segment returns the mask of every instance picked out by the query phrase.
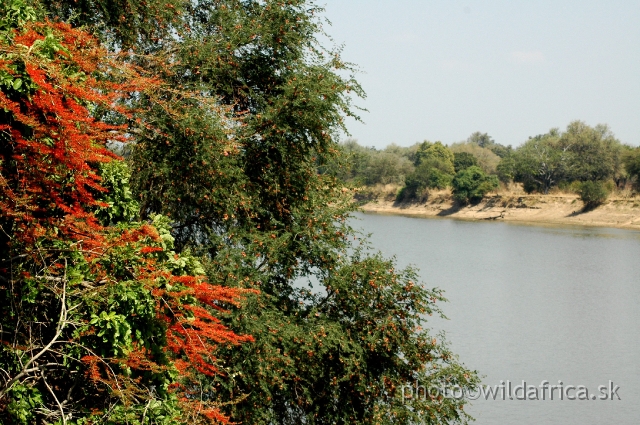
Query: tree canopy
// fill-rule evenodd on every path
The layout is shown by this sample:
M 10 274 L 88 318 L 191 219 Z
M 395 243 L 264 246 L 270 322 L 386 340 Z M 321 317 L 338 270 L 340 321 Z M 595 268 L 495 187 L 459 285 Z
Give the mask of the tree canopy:
M 148 223 L 131 221 L 131 209 L 121 208 L 132 201 L 127 186 L 127 169 L 115 164 L 120 159 L 106 148 L 107 143 L 127 140 L 126 128 L 101 119 L 108 115 L 113 122 L 133 116 L 131 111 L 118 103 L 128 92 L 162 91 L 161 83 L 118 61 L 98 45 L 93 37 L 64 23 L 46 20 L 34 22 L 37 12 L 18 1 L 14 3 L 15 14 L 5 18 L 0 63 L 2 78 L 0 132 L 0 225 L 3 235 L 0 247 L 0 296 L 3 348 L 0 420 L 4 423 L 97 423 L 114 424 L 132 421 L 168 424 L 211 422 L 227 423 L 229 417 L 220 409 L 225 400 L 198 397 L 199 375 L 212 377 L 220 373 L 216 347 L 252 341 L 252 337 L 238 335 L 222 323 L 219 312 L 225 306 L 237 305 L 247 290 L 210 285 L 198 260 L 185 252 L 175 254 L 167 220 L 157 215 Z
M 545 194 L 553 187 L 565 182 L 603 181 L 619 177 L 622 172 L 622 145 L 613 135 L 607 126 L 601 125 L 590 127 L 578 120 L 569 124 L 565 132 L 554 129 L 545 134 L 532 137 L 510 155 L 502 159 L 501 173 L 507 176 L 512 175 L 515 181 L 522 182 L 526 191 L 538 190 Z
M 318 166 L 342 159 L 337 139 L 346 117 L 355 115 L 351 96 L 364 95 L 337 49 L 324 49 L 317 40 L 323 30 L 319 6 L 305 0 L 279 1 L 43 1 L 30 10 L 23 0 L 11 0 L 17 14 L 37 23 L 7 27 L 2 39 L 2 146 L 2 225 L 3 332 L 11 332 L 12 345 L 2 353 L 2 366 L 13 375 L 3 383 L 1 413 L 4 423 L 185 423 L 234 421 L 253 424 L 418 423 L 465 423 L 464 401 L 441 397 L 401 399 L 403 385 L 472 387 L 478 377 L 462 365 L 441 338 L 434 338 L 425 326 L 429 314 L 440 314 L 441 290 L 424 288 L 413 269 L 398 270 L 394 261 L 369 250 L 349 225 L 353 193 L 332 173 L 318 173 Z M 127 166 L 106 147 L 125 145 Z M 95 38 L 73 27 L 85 27 Z

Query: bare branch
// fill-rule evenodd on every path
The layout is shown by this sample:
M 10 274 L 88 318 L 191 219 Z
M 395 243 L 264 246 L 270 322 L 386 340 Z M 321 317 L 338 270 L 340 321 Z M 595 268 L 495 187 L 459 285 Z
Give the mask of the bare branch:
M 60 411 L 61 416 L 63 425 L 66 425 L 66 416 L 65 416 L 63 407 L 59 401 L 57 397 L 50 386 L 46 380 L 46 378 L 43 372 L 42 377 L 43 381 L 45 385 L 53 397 Z
M 60 315 L 57 325 L 55 334 L 48 344 L 45 346 L 24 365 L 22 371 L 12 379 L 7 382 L 0 392 L 0 397 L 1 399 L 13 385 L 16 382 L 23 377 L 34 371 L 28 372 L 30 370 L 30 366 L 46 353 L 50 350 L 50 349 L 58 340 L 67 322 L 66 295 L 66 258 L 65 261 L 65 277 L 63 281 Z

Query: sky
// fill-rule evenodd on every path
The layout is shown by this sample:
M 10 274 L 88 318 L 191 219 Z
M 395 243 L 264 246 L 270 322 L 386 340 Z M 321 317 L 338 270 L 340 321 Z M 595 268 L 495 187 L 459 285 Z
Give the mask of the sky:
M 465 140 L 474 131 L 488 133 L 498 143 L 516 146 L 533 136 L 557 127 L 563 130 L 572 120 L 581 120 L 590 125 L 607 123 L 619 140 L 635 146 L 640 145 L 640 1 L 544 0 L 531 1 L 387 0 L 319 0 L 325 7 L 325 16 L 332 24 L 324 28 L 337 45 L 344 44 L 343 59 L 358 65 L 360 72 L 357 77 L 367 94 L 366 99 L 355 99 L 356 104 L 369 110 L 360 114 L 365 124 L 350 120 L 346 123 L 351 136 L 363 145 L 381 148 L 391 143 L 406 146 L 425 140 L 449 143 Z

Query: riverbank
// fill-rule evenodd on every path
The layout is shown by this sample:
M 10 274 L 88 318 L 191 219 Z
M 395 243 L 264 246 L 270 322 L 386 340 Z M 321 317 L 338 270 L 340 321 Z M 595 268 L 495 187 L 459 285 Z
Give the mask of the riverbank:
M 610 197 L 602 206 L 590 211 L 582 211 L 582 203 L 577 195 L 563 193 L 543 195 L 538 194 L 530 195 L 522 193 L 499 193 L 490 195 L 477 205 L 459 206 L 453 200 L 449 191 L 439 191 L 429 195 L 425 201 L 397 203 L 388 196 L 381 196 L 362 205 L 362 211 L 370 213 L 391 214 L 422 217 L 443 217 L 470 220 L 488 220 L 543 224 L 573 225 L 624 228 L 640 230 L 640 199 L 636 197 Z

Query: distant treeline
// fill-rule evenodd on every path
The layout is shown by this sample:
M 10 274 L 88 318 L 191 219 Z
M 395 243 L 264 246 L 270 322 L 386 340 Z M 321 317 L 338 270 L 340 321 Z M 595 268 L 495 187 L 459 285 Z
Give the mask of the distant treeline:
M 392 144 L 381 150 L 360 145 L 354 140 L 347 140 L 340 145 L 348 155 L 349 161 L 341 166 L 330 164 L 324 168 L 334 172 L 343 180 L 361 186 L 372 186 L 380 184 L 395 184 L 400 187 L 397 197 L 400 201 L 422 198 L 430 189 L 450 188 L 457 199 L 463 203 L 479 201 L 488 192 L 498 188 L 499 184 L 520 183 L 527 193 L 537 192 L 545 194 L 555 187 L 580 194 L 586 205 L 595 206 L 605 200 L 610 191 L 632 185 L 637 189 L 640 172 L 640 149 L 623 144 L 616 139 L 607 125 L 591 127 L 580 121 L 574 121 L 568 125 L 565 131 L 554 128 L 547 133 L 531 137 L 517 148 L 496 143 L 487 133 L 475 132 L 467 140 L 447 146 L 439 142 L 424 141 L 405 148 Z

